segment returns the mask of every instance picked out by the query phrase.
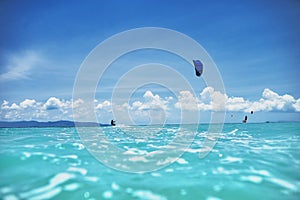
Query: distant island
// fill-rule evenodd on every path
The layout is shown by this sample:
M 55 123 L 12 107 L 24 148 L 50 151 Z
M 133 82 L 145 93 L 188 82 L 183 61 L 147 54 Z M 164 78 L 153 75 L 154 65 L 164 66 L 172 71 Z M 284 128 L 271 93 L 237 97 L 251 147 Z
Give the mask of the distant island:
M 76 127 L 74 126 L 81 127 L 89 127 L 108 126 L 112 126 L 109 124 L 104 124 L 92 122 L 78 122 L 63 120 L 59 120 L 61 121 L 50 121 L 46 122 L 30 121 L 0 121 L 0 128 L 24 128 L 43 127 Z

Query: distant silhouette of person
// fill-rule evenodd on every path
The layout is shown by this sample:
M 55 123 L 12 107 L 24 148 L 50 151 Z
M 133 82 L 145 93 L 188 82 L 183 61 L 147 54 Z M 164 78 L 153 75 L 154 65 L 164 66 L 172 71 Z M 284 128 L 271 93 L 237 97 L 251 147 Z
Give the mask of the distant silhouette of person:
M 246 115 L 243 121 L 243 123 L 246 123 L 247 121 L 247 115 Z
M 111 120 L 111 126 L 115 126 L 116 125 L 114 120 Z

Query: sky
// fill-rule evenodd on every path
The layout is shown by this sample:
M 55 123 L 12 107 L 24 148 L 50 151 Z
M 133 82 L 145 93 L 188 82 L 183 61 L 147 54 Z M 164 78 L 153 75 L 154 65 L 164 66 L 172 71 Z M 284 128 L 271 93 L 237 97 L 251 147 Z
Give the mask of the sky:
M 190 64 L 172 53 L 153 49 L 145 49 L 128 53 L 115 60 L 109 67 L 99 82 L 95 94 L 94 109 L 99 123 L 108 123 L 113 118 L 123 124 L 180 123 L 182 112 L 199 112 L 201 122 L 209 122 L 212 112 L 218 111 L 213 105 L 214 101 L 225 100 L 226 122 L 240 122 L 246 114 L 249 122 L 280 121 L 300 121 L 300 84 L 298 78 L 300 73 L 298 61 L 300 54 L 300 1 L 295 0 L 213 1 L 188 0 L 184 1 L 142 1 L 116 1 L 46 1 L 30 0 L 26 1 L 2 0 L 0 4 L 0 117 L 0 121 L 33 120 L 43 121 L 64 120 L 73 120 L 72 104 L 84 109 L 84 99 L 73 99 L 73 88 L 81 65 L 94 48 L 102 42 L 119 33 L 132 29 L 147 27 L 159 27 L 174 30 L 191 38 L 201 45 L 211 57 L 219 70 L 226 92 L 221 92 L 207 84 L 200 78 L 195 77 L 193 68 L 184 67 Z M 159 69 L 153 72 L 151 65 L 145 75 L 131 77 L 132 82 L 152 75 L 160 80 L 172 80 L 175 84 L 172 88 L 153 83 L 140 85 L 133 91 L 119 90 L 130 95 L 130 99 L 122 99 L 122 94 L 115 94 L 116 103 L 112 101 L 112 94 L 121 78 L 137 66 L 149 63 L 160 63 L 168 66 L 183 76 L 192 87 L 193 91 L 180 88 L 181 82 Z M 197 123 L 190 117 L 185 117 L 186 122 Z M 255 111 L 251 116 L 250 111 Z

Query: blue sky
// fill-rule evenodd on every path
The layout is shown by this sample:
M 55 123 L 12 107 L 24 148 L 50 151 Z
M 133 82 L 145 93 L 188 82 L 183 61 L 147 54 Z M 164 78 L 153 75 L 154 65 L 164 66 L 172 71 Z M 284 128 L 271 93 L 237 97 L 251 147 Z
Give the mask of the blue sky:
M 279 120 L 300 120 L 299 113 L 300 84 L 298 80 L 299 75 L 300 39 L 300 2 L 295 0 L 255 1 L 113 1 L 20 1 L 9 0 L 0 2 L 0 82 L 1 120 L 45 120 L 72 119 L 71 103 L 74 80 L 81 64 L 93 48 L 106 39 L 120 32 L 135 28 L 146 27 L 161 27 L 171 29 L 182 33 L 194 39 L 206 49 L 218 67 L 223 79 L 227 97 L 237 108 L 227 108 L 227 115 L 234 116 L 225 118 L 229 122 L 238 122 L 248 112 L 245 106 L 252 106 L 256 115 L 249 119 L 254 121 Z M 179 97 L 158 86 L 146 86 L 135 93 L 135 99 L 128 104 L 133 111 L 133 102 L 142 107 L 132 116 L 137 118 L 140 123 L 149 123 L 141 108 L 150 107 L 156 103 L 167 110 L 168 122 L 177 121 L 171 117 L 179 112 L 175 105 L 179 101 Z M 108 78 L 104 84 L 105 88 L 98 87 L 101 98 L 97 99 L 99 121 L 105 121 L 113 117 L 110 108 L 110 90 L 114 85 L 116 81 L 113 73 L 108 73 Z M 124 70 L 145 62 L 152 61 L 164 63 L 164 53 L 145 51 L 130 55 L 119 60 L 115 65 L 119 63 L 129 65 Z M 189 72 L 183 70 L 179 72 L 186 75 L 195 90 L 197 101 L 204 102 L 200 94 L 206 87 L 203 82 L 195 79 L 193 71 Z M 204 122 L 209 120 L 209 110 L 200 107 Z M 171 56 L 166 56 L 172 60 L 177 61 Z M 173 95 L 173 99 L 168 98 Z

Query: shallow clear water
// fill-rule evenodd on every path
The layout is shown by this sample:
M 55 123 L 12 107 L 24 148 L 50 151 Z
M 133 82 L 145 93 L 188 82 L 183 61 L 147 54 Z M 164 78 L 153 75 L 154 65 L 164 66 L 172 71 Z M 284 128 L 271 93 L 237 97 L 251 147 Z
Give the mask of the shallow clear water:
M 0 129 L 0 199 L 198 199 L 212 200 L 223 199 L 300 199 L 300 123 L 262 123 L 260 124 L 225 124 L 221 135 L 213 150 L 203 159 L 199 158 L 199 149 L 207 135 L 207 125 L 201 125 L 197 128 L 192 125 L 185 126 L 185 131 L 197 129 L 194 141 L 182 156 L 171 164 L 158 170 L 146 173 L 129 173 L 111 169 L 94 158 L 81 141 L 75 128 L 34 128 Z M 136 164 L 147 164 L 148 160 L 144 159 L 143 155 L 168 144 L 172 140 L 178 129 L 177 125 L 168 125 L 156 132 L 152 130 L 162 127 L 148 126 L 120 127 L 102 127 L 108 141 L 134 156 L 139 155 L 138 159 L 131 159 Z M 114 159 L 119 159 L 108 152 L 107 157 Z M 150 134 L 152 137 L 144 137 Z M 122 164 L 121 160 L 117 161 Z

